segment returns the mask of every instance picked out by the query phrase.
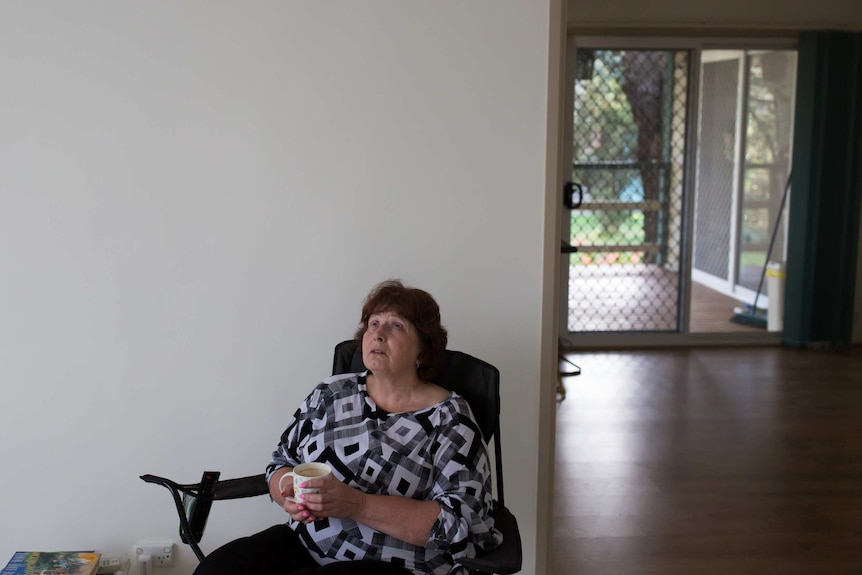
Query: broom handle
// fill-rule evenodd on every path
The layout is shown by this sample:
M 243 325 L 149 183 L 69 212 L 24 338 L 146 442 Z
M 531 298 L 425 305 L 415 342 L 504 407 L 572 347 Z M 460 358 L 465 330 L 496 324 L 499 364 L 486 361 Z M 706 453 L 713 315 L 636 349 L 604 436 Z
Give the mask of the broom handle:
M 787 181 L 782 198 L 771 237 L 766 256 L 766 261 L 763 267 L 758 287 L 752 308 L 752 313 L 756 313 L 758 300 L 762 289 L 768 264 L 777 234 L 778 228 L 784 209 L 785 204 L 790 187 L 791 182 L 792 170 L 788 175 Z

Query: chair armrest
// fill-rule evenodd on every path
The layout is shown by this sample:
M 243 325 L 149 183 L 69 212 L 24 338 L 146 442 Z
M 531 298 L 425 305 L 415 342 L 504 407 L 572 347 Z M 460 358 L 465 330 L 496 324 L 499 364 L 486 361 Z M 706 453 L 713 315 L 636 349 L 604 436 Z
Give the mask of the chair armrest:
M 166 478 L 149 474 L 139 476 L 143 481 L 163 486 L 170 491 L 176 510 L 180 525 L 180 535 L 183 541 L 190 546 L 199 560 L 203 561 L 204 555 L 198 544 L 202 535 L 209 509 L 208 504 L 202 512 L 199 504 L 194 516 L 201 521 L 197 523 L 199 531 L 196 535 L 190 522 L 191 518 L 187 516 L 188 510 L 184 504 L 185 500 L 180 494 L 191 497 L 190 501 L 200 496 L 202 483 L 188 484 L 181 484 Z M 268 494 L 269 490 L 263 473 L 253 476 L 217 481 L 215 491 L 211 497 L 210 501 L 242 498 Z
M 251 497 L 262 495 L 269 494 L 269 487 L 267 483 L 265 474 L 257 475 L 225 480 L 220 480 L 217 484 L 214 500 L 224 500 Z
M 180 493 L 193 495 L 197 493 L 200 487 L 200 483 L 196 484 L 179 484 L 169 479 L 151 474 L 147 474 L 140 476 L 143 481 L 163 486 L 170 492 L 175 505 L 180 525 L 179 529 L 182 540 L 190 546 L 200 562 L 205 556 L 193 536 L 192 530 L 181 498 Z
M 269 488 L 265 479 L 265 473 L 257 475 L 218 481 L 213 500 L 226 500 L 263 495 L 269 493 Z M 160 485 L 173 492 L 188 493 L 196 493 L 200 487 L 201 483 L 189 484 L 179 484 L 169 479 L 150 474 L 146 474 L 139 477 L 146 482 Z
M 489 551 L 483 552 L 476 558 L 457 558 L 454 567 L 450 572 L 456 571 L 459 565 L 468 569 L 490 574 L 509 575 L 516 573 L 522 569 L 522 548 L 521 539 L 517 522 L 513 514 L 505 507 L 500 507 L 491 513 L 495 523 L 495 527 L 503 534 L 503 540 L 499 546 Z
M 160 485 L 172 491 L 184 492 L 189 492 L 197 488 L 200 484 L 179 484 L 169 479 L 151 474 L 140 475 L 140 479 L 146 482 Z

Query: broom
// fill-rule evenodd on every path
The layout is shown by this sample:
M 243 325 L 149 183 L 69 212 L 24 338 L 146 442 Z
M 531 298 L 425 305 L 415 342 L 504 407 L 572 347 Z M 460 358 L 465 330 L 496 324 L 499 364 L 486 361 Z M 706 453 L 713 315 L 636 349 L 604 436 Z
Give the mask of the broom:
M 730 319 L 731 322 L 763 329 L 767 329 L 767 317 L 765 312 L 759 312 L 757 308 L 757 303 L 762 290 L 768 264 L 777 234 L 778 228 L 790 187 L 792 172 L 788 174 L 787 182 L 783 194 L 779 210 L 776 217 L 775 225 L 773 229 L 759 283 L 753 304 L 747 304 L 741 307 L 734 308 L 734 314 Z

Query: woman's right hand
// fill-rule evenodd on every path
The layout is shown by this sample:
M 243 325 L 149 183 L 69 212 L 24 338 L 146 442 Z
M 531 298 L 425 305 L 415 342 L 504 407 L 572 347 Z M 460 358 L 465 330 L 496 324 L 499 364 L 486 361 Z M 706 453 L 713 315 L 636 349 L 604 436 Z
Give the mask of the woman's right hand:
M 285 498 L 282 507 L 294 520 L 305 523 L 311 523 L 317 519 L 306 507 L 304 503 L 295 503 Z
M 281 482 L 281 477 L 291 470 L 291 468 L 286 467 L 278 470 L 273 475 L 270 480 L 270 494 L 273 500 L 282 506 L 282 507 L 294 520 L 306 523 L 314 522 L 317 519 L 306 507 L 304 503 L 298 503 L 290 501 L 287 497 L 294 497 L 293 482 L 288 480 Z
M 306 507 L 305 503 L 296 503 L 291 501 L 286 497 L 293 497 L 293 486 L 291 483 L 287 488 L 288 492 L 284 493 L 284 499 L 282 505 L 283 509 L 296 521 L 307 523 L 311 523 L 317 519 Z

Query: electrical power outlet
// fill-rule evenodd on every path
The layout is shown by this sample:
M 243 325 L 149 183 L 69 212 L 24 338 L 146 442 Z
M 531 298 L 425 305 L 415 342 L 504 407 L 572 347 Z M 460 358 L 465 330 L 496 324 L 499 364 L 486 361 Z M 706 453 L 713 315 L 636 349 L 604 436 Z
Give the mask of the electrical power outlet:
M 124 573 L 128 573 L 130 568 L 129 556 L 125 554 L 113 555 L 105 555 L 103 554 L 100 561 L 99 575 L 109 574 L 121 572 Z
M 173 542 L 147 542 L 134 545 L 134 552 L 137 562 L 143 561 L 146 556 L 150 557 L 154 568 L 171 566 L 173 563 Z

